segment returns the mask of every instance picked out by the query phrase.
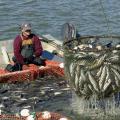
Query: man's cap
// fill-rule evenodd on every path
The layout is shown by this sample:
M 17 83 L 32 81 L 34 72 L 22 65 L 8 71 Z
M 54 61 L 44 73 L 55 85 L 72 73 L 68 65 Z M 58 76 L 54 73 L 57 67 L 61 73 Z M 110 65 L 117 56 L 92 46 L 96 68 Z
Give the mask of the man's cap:
M 21 29 L 22 31 L 31 30 L 31 24 L 29 23 L 24 23 L 21 25 Z

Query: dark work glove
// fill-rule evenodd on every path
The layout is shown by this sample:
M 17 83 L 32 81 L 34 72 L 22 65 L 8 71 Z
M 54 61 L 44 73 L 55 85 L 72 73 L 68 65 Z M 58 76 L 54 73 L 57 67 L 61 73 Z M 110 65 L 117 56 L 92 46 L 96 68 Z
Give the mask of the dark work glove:
M 14 66 L 14 71 L 18 71 L 22 70 L 22 64 L 16 63 Z
M 26 64 L 30 64 L 34 61 L 34 57 L 32 56 L 28 58 L 25 58 L 25 62 Z
M 14 65 L 8 64 L 5 69 L 6 70 L 10 72 L 13 72 L 22 70 L 22 65 L 18 63 L 17 63 Z
M 33 64 L 37 65 L 41 66 L 39 65 L 45 66 L 45 60 L 47 60 L 41 57 L 38 57 L 34 59 Z

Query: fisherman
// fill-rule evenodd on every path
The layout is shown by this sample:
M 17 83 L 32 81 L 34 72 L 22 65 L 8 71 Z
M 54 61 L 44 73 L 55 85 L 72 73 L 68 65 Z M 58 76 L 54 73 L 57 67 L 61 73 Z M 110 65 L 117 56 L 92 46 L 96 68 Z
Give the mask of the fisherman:
M 20 28 L 21 30 L 21 34 L 16 36 L 15 41 L 14 39 L 13 45 L 14 55 L 13 60 L 15 64 L 16 65 L 12 66 L 12 70 L 11 70 L 7 69 L 10 71 L 15 71 L 22 70 L 23 65 L 34 64 L 39 66 L 41 65 L 45 65 L 45 59 L 44 59 L 41 57 L 43 50 L 41 43 L 41 39 L 36 35 L 32 33 L 31 24 L 29 23 L 23 23 Z M 9 68 L 11 69 L 11 67 Z

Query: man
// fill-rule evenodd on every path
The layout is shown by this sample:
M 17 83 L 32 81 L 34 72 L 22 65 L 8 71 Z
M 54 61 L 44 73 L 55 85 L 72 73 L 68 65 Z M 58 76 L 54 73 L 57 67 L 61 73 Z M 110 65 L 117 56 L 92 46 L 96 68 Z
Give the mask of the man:
M 15 64 L 12 68 L 13 70 L 12 71 L 22 70 L 22 66 L 25 65 L 30 64 L 41 65 L 45 65 L 44 59 L 40 58 L 41 54 L 42 54 L 43 50 L 40 39 L 39 38 L 39 37 L 32 33 L 31 26 L 29 23 L 23 23 L 21 26 L 21 34 L 17 36 L 16 37 L 13 44 L 14 55 L 13 60 L 15 63 Z

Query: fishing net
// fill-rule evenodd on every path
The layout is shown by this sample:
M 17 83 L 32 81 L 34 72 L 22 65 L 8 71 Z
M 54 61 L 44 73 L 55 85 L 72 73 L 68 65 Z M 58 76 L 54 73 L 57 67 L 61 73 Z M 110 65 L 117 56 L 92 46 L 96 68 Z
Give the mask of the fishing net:
M 0 115 L 0 120 L 26 120 L 27 118 L 28 117 L 24 117 L 12 115 Z M 48 119 L 51 120 L 60 120 L 60 118 L 67 118 L 64 120 L 71 120 L 58 113 L 50 112 L 49 112 L 51 117 Z M 43 118 L 43 112 L 37 112 L 35 115 L 35 120 L 49 120 L 47 119 Z
M 0 115 L 0 120 L 26 120 L 26 118 L 22 117 L 18 117 L 14 115 Z
M 59 67 L 59 63 L 58 62 L 50 61 L 46 61 L 47 66 L 44 67 L 44 66 L 39 67 L 33 64 L 31 64 L 28 66 L 24 66 L 23 69 L 25 70 L 21 71 L 11 72 L 6 71 L 3 69 L 0 70 L 0 82 L 5 82 L 3 83 L 7 82 L 9 83 L 17 81 L 21 82 L 25 81 L 29 81 L 34 80 L 43 75 L 49 75 L 58 76 L 62 76 L 62 77 L 64 76 L 64 72 L 62 68 Z
M 64 118 L 65 119 L 66 118 L 66 120 L 71 120 L 67 118 L 63 116 L 62 115 L 57 113 L 51 112 L 50 115 L 51 113 L 51 118 L 48 120 L 60 120 L 60 118 Z M 48 119 L 43 119 L 42 117 L 43 113 L 38 113 L 36 116 L 37 119 L 38 117 L 38 120 L 46 120 Z
M 68 34 L 65 34 L 64 48 L 65 68 L 65 72 L 67 77 L 70 82 L 71 86 L 75 89 L 76 93 L 81 97 L 83 97 L 89 99 L 93 94 L 97 94 L 98 99 L 111 96 L 113 94 L 120 91 L 120 44 L 119 39 L 120 41 L 120 36 L 82 36 L 76 39 L 75 38 L 70 39 L 68 38 Z M 67 26 L 64 33 L 69 33 L 69 29 L 71 29 L 70 25 L 68 26 L 67 24 Z
M 69 84 L 77 96 L 76 100 L 74 96 L 72 99 L 72 107 L 78 112 L 84 116 L 89 116 L 101 118 L 101 116 L 107 116 L 107 120 L 108 119 L 112 116 L 116 117 L 120 115 L 120 36 L 107 36 L 103 35 L 105 36 L 82 36 L 78 38 L 66 39 L 65 40 L 63 44 L 64 52 L 64 59 L 65 63 L 64 67 L 66 79 L 69 81 Z M 68 29 L 64 29 L 68 32 L 69 32 Z

